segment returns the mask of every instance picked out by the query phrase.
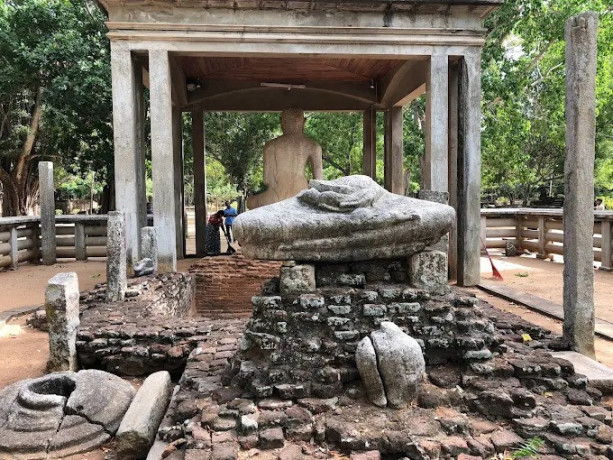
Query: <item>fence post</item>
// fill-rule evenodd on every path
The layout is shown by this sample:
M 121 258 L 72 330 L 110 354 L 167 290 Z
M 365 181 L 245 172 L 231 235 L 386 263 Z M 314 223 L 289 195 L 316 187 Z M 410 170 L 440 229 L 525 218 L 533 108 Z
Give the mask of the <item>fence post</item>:
M 10 228 L 10 246 L 11 268 L 17 268 L 19 262 L 18 259 L 18 234 L 17 227 L 16 225 Z
M 522 244 L 523 246 L 523 217 L 521 214 L 517 214 L 516 217 L 516 246 L 523 249 Z
M 86 252 L 85 231 L 85 227 L 84 223 L 79 222 L 75 222 L 75 258 L 79 261 L 83 261 L 87 260 Z
M 535 256 L 539 259 L 547 259 L 546 244 L 547 244 L 546 237 L 545 216 L 538 216 L 538 254 Z
M 610 271 L 613 269 L 612 264 L 612 258 L 611 221 L 607 220 L 601 220 L 601 265 L 600 270 Z

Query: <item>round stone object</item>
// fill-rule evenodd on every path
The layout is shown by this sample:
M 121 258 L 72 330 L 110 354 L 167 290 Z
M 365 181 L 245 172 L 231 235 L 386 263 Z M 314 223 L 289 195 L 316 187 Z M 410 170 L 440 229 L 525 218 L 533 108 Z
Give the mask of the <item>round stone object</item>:
M 112 374 L 96 370 L 84 370 L 77 373 L 72 372 L 53 373 L 40 378 L 20 381 L 4 389 L 0 394 L 0 459 L 40 459 L 59 458 L 93 449 L 110 439 L 117 429 L 135 393 L 134 388 L 127 382 Z
M 234 224 L 235 234 L 246 257 L 271 260 L 321 261 L 339 262 L 394 258 L 409 256 L 440 240 L 450 229 L 455 218 L 455 212 L 451 206 L 389 193 L 368 176 L 354 175 L 331 181 L 311 180 L 308 189 L 289 199 L 240 214 Z

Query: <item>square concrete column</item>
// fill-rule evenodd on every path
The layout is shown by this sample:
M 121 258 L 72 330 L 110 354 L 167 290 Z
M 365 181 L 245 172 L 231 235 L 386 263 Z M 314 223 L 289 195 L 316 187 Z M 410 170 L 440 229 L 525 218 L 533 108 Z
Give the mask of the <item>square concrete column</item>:
M 45 161 L 39 163 L 39 187 L 41 222 L 41 247 L 42 263 L 46 265 L 51 265 L 56 263 L 56 245 L 55 222 L 55 205 L 54 194 L 53 163 Z
M 376 180 L 376 162 L 377 158 L 376 143 L 376 110 L 371 107 L 363 112 L 363 174 Z
M 404 186 L 403 153 L 403 128 L 402 107 L 392 107 L 385 112 L 384 167 L 384 186 L 389 191 L 401 195 L 405 193 Z
M 563 339 L 573 350 L 595 359 L 594 338 L 595 316 L 593 294 L 594 275 L 593 270 L 593 234 L 594 212 L 593 206 L 594 190 L 595 128 L 596 124 L 595 111 L 596 98 L 595 94 L 597 55 L 598 14 L 589 12 L 570 18 L 566 24 L 566 97 L 565 102 L 566 138 L 564 224 L 564 273 L 563 306 L 564 312 Z
M 434 191 L 448 192 L 448 186 L 448 83 L 448 56 L 444 54 L 435 54 L 431 56 L 427 82 L 426 105 L 426 128 L 425 137 L 426 149 L 424 175 L 424 184 L 426 189 Z
M 457 272 L 457 281 L 460 286 L 473 286 L 479 283 L 480 275 L 480 185 L 481 155 L 481 131 L 480 127 L 481 111 L 481 59 L 480 50 L 472 50 L 460 59 L 458 74 L 459 82 L 458 105 L 458 164 L 457 243 L 458 253 Z
M 204 125 L 204 118 L 202 109 L 195 109 L 191 112 L 192 120 L 192 139 L 194 178 L 194 191 L 195 217 L 196 249 L 196 255 L 203 258 L 206 254 L 205 235 L 205 230 L 207 221 L 206 208 L 206 167 Z
M 183 259 L 185 255 L 185 248 L 186 244 L 185 237 L 185 231 L 186 223 L 184 201 L 184 169 L 182 124 L 182 113 L 180 108 L 174 106 L 172 110 L 173 128 L 173 147 L 174 179 L 175 209 L 177 259 Z
M 176 216 L 175 180 L 174 161 L 174 133 L 173 112 L 171 96 L 171 77 L 169 56 L 166 50 L 155 49 L 149 52 L 150 90 L 151 134 L 153 197 L 154 225 L 156 229 L 158 244 L 158 272 L 165 272 L 176 271 L 177 250 L 176 227 L 177 229 Z
M 111 42 L 114 147 L 115 169 L 115 189 L 116 209 L 124 212 L 126 227 L 126 246 L 127 268 L 130 273 L 140 257 L 140 228 L 146 225 L 146 193 L 145 170 L 144 127 L 144 104 L 141 66 L 136 64 L 130 50 L 122 47 L 115 42 Z
M 458 112 L 458 64 L 453 64 L 449 69 L 448 100 L 449 115 L 448 120 L 448 176 L 449 204 L 455 209 L 457 215 L 458 207 Z M 449 249 L 448 253 L 449 269 L 449 275 L 451 279 L 457 279 L 457 267 L 458 263 L 457 254 L 457 221 L 455 221 L 449 234 Z

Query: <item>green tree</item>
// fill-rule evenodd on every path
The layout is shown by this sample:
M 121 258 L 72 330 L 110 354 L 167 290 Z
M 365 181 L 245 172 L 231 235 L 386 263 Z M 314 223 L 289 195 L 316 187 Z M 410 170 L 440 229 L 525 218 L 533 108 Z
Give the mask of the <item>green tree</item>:
M 94 169 L 106 175 L 112 163 L 112 141 L 109 46 L 102 14 L 89 0 L 0 0 L 0 181 L 4 191 L 3 215 L 27 214 L 38 191 L 37 164 L 39 160 L 50 160 L 63 165 L 68 171 L 85 176 L 89 170 Z
M 565 146 L 564 100 L 565 96 L 565 53 L 564 24 L 569 17 L 582 11 L 590 10 L 600 12 L 598 72 L 597 83 L 597 169 L 611 151 L 607 141 L 613 132 L 612 115 L 613 95 L 611 63 L 613 59 L 613 21 L 610 1 L 600 0 L 520 0 L 513 2 L 506 2 L 485 22 L 490 31 L 483 55 L 483 107 L 484 125 L 482 149 L 483 163 L 482 173 L 484 189 L 497 188 L 509 191 L 509 199 L 520 198 L 527 205 L 538 187 L 551 181 L 560 183 L 563 177 Z

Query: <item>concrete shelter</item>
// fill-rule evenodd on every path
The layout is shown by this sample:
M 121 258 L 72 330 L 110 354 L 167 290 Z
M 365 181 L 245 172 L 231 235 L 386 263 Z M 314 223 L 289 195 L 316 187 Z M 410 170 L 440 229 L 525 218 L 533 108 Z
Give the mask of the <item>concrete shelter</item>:
M 198 253 L 202 254 L 206 221 L 204 111 L 280 111 L 287 108 L 300 108 L 306 111 L 362 111 L 364 116 L 364 173 L 375 178 L 376 156 L 376 111 L 385 113 L 385 188 L 395 193 L 404 193 L 402 106 L 426 92 L 427 98 L 426 154 L 423 181 L 426 189 L 450 192 L 450 202 L 458 212 L 457 228 L 451 237 L 450 266 L 460 285 L 475 285 L 479 279 L 479 255 L 481 51 L 486 37 L 482 20 L 495 9 L 501 0 L 339 0 L 331 1 L 223 0 L 151 1 L 129 0 L 99 0 L 108 13 L 108 25 L 111 48 L 115 150 L 116 207 L 125 213 L 128 267 L 138 261 L 140 228 L 146 226 L 143 133 L 144 106 L 143 87 L 150 89 L 151 143 L 154 190 L 153 200 L 154 222 L 158 237 L 158 262 L 160 271 L 175 271 L 177 257 L 184 256 L 183 171 L 181 112 L 190 112 L 192 117 Z

